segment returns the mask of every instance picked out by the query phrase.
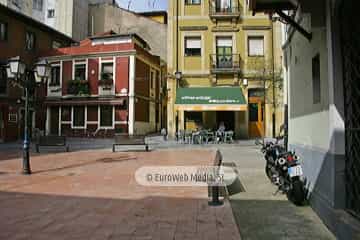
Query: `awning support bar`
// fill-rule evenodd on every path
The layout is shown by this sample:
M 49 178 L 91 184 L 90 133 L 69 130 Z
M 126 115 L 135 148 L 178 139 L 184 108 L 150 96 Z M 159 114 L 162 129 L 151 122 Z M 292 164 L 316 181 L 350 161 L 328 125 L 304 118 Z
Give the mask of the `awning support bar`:
M 280 10 L 276 10 L 276 12 L 284 21 L 292 26 L 298 31 L 306 38 L 310 41 L 312 40 L 312 33 L 307 32 L 306 30 L 290 17 Z

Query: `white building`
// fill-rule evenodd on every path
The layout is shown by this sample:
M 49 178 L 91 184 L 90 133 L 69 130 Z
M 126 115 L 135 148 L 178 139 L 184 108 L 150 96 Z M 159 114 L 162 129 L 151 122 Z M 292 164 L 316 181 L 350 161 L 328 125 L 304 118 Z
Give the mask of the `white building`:
M 115 4 L 114 0 L 0 0 L 0 3 L 34 18 L 39 21 L 44 23 L 69 36 L 78 41 L 85 39 L 88 35 L 88 18 L 89 4 L 104 3 L 110 3 Z
M 255 12 L 272 12 L 280 17 L 282 21 L 287 23 L 285 44 L 283 45 L 284 55 L 285 74 L 288 82 L 288 103 L 289 107 L 288 116 L 288 141 L 290 150 L 295 150 L 301 158 L 310 204 L 330 230 L 336 235 L 337 239 L 360 239 L 360 120 L 360 73 L 359 61 L 360 51 L 360 30 L 358 8 L 358 0 L 250 0 L 250 8 Z

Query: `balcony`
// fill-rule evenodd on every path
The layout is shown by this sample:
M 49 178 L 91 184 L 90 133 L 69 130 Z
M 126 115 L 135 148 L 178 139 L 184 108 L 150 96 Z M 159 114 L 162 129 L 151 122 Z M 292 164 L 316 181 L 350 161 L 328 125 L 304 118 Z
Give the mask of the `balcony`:
M 230 0 L 228 5 L 227 3 L 226 5 L 227 1 L 223 2 L 221 1 L 211 0 L 209 3 L 209 14 L 211 19 L 214 20 L 229 19 L 236 20 L 240 18 L 241 14 L 241 8 L 237 1 L 234 1 L 230 2 Z
M 216 54 L 211 54 L 210 57 L 210 69 L 212 74 L 224 74 L 239 73 L 241 72 L 240 65 L 241 60 L 240 55 L 241 54 L 220 54 L 222 55 Z

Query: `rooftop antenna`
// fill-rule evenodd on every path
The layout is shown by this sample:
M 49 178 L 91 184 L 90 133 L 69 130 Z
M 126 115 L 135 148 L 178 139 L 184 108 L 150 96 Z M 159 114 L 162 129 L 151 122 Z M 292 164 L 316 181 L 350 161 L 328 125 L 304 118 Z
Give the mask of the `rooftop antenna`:
M 131 2 L 133 1 L 129 0 L 128 3 L 128 8 L 126 9 L 130 10 Z

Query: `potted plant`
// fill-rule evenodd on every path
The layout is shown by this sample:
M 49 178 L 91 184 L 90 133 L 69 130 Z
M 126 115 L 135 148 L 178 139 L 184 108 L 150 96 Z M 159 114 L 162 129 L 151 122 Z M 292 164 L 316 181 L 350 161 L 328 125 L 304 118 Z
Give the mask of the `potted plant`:
M 112 74 L 108 73 L 102 73 L 101 76 L 101 80 L 99 82 L 100 85 L 110 86 L 113 85 L 113 79 Z

